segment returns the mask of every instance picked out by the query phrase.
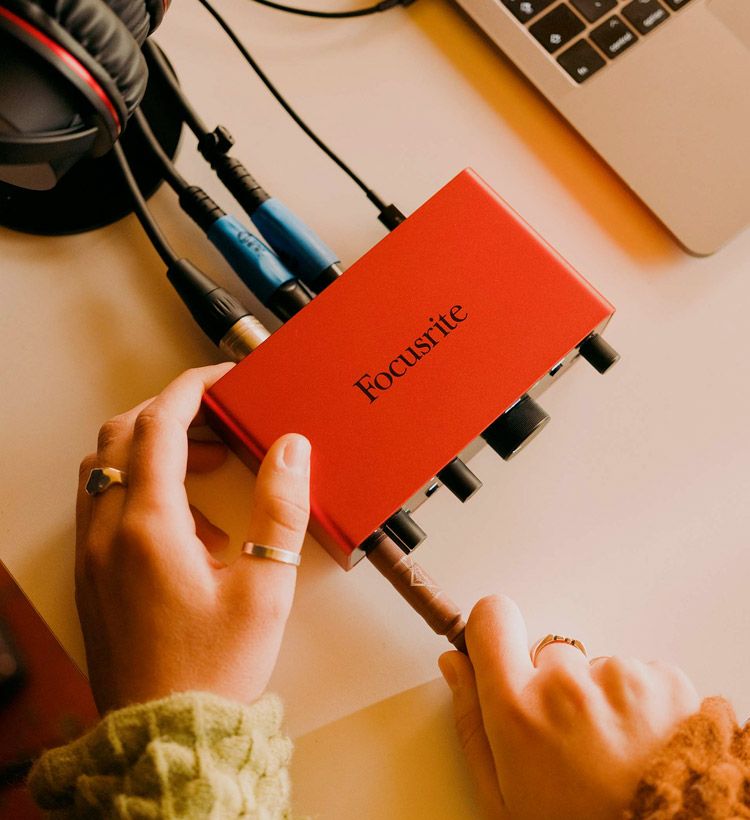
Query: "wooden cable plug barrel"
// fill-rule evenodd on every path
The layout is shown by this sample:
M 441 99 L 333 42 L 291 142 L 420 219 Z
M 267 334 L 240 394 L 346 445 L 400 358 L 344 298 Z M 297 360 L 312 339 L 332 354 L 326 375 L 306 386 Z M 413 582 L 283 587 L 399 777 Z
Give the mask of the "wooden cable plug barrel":
M 407 554 L 382 530 L 377 530 L 361 545 L 370 561 L 419 615 L 424 619 L 435 633 L 446 636 L 456 649 L 467 655 L 464 632 L 465 624 L 460 609 L 444 592 L 421 566 L 415 562 L 411 556 Z

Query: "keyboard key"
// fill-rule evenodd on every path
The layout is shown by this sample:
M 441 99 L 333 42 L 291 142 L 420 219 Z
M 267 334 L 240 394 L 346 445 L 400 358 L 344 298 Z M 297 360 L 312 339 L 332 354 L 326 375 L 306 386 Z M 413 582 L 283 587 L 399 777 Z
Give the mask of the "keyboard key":
M 666 1 L 670 8 L 674 10 L 678 10 L 687 4 L 690 0 L 666 0 Z
M 618 17 L 614 16 L 590 32 L 591 38 L 608 57 L 615 58 L 636 42 L 637 37 Z
M 503 4 L 509 9 L 520 22 L 525 23 L 545 8 L 552 4 L 556 0 L 502 0 Z
M 530 26 L 529 30 L 532 34 L 548 52 L 553 53 L 583 30 L 585 25 L 566 5 L 560 5 Z
M 573 6 L 590 22 L 594 22 L 617 5 L 617 0 L 571 0 Z
M 659 4 L 658 0 L 634 0 L 622 9 L 622 14 L 636 29 L 639 33 L 644 34 L 648 33 L 661 23 L 665 21 L 669 15 L 665 8 Z
M 601 56 L 587 41 L 582 39 L 558 56 L 557 61 L 576 82 L 580 84 L 605 65 L 605 61 Z

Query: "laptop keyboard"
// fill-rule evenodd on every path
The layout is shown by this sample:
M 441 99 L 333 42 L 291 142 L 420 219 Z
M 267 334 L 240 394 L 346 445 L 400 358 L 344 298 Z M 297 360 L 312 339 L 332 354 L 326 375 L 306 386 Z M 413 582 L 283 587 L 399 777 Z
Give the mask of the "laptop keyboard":
M 625 51 L 668 19 L 672 13 L 687 5 L 690 0 L 571 0 L 561 3 L 551 0 L 500 0 L 547 52 L 555 56 L 558 63 L 578 84 L 582 83 Z

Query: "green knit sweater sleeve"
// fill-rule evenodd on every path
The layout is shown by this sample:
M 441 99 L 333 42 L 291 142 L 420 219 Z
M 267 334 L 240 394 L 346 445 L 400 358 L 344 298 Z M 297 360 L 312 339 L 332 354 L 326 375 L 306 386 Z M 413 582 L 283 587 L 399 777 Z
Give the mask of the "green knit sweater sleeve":
M 253 820 L 273 820 L 290 817 L 290 783 L 288 769 L 293 744 L 281 731 L 282 707 L 278 698 L 267 694 L 249 707 L 208 693 L 186 692 L 148 703 L 130 706 L 107 714 L 88 734 L 65 746 L 46 752 L 33 768 L 28 782 L 35 801 L 54 818 L 127 818 L 131 820 L 162 818 L 185 820 L 247 818 Z

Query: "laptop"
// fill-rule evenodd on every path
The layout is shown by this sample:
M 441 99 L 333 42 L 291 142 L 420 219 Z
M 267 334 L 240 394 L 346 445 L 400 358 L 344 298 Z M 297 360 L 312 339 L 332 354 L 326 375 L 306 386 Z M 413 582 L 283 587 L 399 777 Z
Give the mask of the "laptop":
M 477 0 L 457 0 L 463 8 L 656 215 L 686 250 L 699 256 L 715 252 L 750 223 L 750 0 Z

